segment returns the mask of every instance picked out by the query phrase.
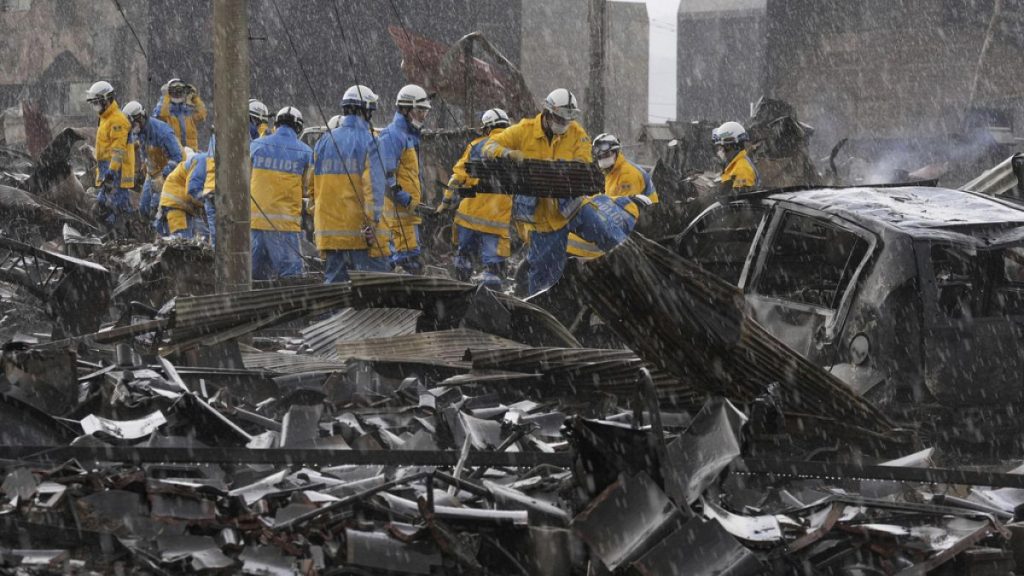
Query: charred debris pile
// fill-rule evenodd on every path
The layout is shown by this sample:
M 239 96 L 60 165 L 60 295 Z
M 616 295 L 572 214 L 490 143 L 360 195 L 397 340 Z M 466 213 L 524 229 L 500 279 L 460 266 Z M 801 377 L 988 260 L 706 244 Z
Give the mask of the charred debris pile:
M 739 290 L 639 234 L 601 259 L 574 265 L 564 282 L 593 311 L 586 321 L 566 321 L 543 295 L 528 301 L 443 277 L 360 274 L 347 284 L 325 285 L 316 280 L 261 285 L 246 293 L 214 294 L 209 248 L 185 241 L 101 242 L 87 209 L 65 210 L 21 186 L 0 187 L 5 214 L 0 242 L 0 573 L 21 574 L 644 574 L 1007 574 L 1024 565 L 1024 472 L 1009 460 L 965 467 L 961 455 L 938 448 L 776 339 L 747 314 Z M 602 332 L 602 347 L 581 336 L 580 325 Z

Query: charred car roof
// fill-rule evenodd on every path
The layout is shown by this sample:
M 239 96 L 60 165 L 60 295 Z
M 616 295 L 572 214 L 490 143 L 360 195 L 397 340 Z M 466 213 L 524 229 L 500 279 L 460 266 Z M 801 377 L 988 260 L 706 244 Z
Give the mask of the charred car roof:
M 869 220 L 913 234 L 921 229 L 1004 226 L 1008 224 L 1024 224 L 1024 209 L 1001 201 L 965 191 L 923 186 L 824 188 L 761 192 L 757 197 L 783 202 L 789 202 L 852 220 Z

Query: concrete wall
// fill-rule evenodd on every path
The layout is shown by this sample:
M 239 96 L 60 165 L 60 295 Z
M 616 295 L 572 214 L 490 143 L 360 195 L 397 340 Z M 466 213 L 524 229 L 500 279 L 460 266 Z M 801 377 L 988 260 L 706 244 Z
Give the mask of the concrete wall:
M 587 101 L 590 43 L 587 0 L 522 0 L 523 10 L 521 69 L 538 103 L 554 88 L 565 87 L 573 91 L 583 107 Z M 617 134 L 624 143 L 635 142 L 642 125 L 647 119 L 648 97 L 648 64 L 649 28 L 646 6 L 640 3 L 608 2 L 606 12 L 605 131 Z M 591 127 L 585 126 L 592 136 L 597 134 Z
M 731 119 L 742 121 L 749 116 L 750 104 L 762 96 L 765 67 L 765 0 L 695 0 L 682 2 L 678 16 L 677 95 L 677 120 L 684 121 L 706 119 L 715 121 Z
M 147 76 L 147 62 L 113 3 L 88 0 L 21 0 L 4 4 L 6 10 L 0 11 L 0 85 L 0 109 L 11 107 L 26 99 L 38 101 L 45 113 L 52 115 L 87 115 L 90 111 L 84 102 L 84 90 L 97 79 L 108 79 L 113 83 L 121 101 L 127 96 L 144 90 Z M 144 45 L 147 41 L 146 4 L 143 0 L 122 0 L 121 4 Z
M 971 108 L 992 108 L 1013 116 L 1019 134 L 1024 118 L 1024 74 L 1020 73 L 1024 55 L 1024 0 L 1005 0 L 995 28 L 989 54 L 980 67 L 981 79 L 973 104 L 970 100 L 971 86 L 993 7 L 993 0 L 907 0 L 899 3 L 888 0 L 769 0 L 767 14 L 768 57 L 771 63 L 767 81 L 770 92 L 793 103 L 803 120 L 819 128 L 814 141 L 826 148 L 842 137 L 917 141 L 946 138 L 965 129 L 964 122 Z

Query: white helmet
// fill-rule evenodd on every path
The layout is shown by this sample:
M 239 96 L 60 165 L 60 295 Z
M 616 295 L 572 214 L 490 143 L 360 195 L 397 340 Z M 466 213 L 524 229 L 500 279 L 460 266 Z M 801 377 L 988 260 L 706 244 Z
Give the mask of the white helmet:
M 256 99 L 250 99 L 248 103 L 248 111 L 250 117 L 257 121 L 266 121 L 270 115 L 268 107 L 263 103 Z
M 146 112 L 143 106 L 138 101 L 130 101 L 122 108 L 122 112 L 131 120 L 140 117 L 144 118 L 146 116 Z
M 607 156 L 611 152 L 618 152 L 621 148 L 621 142 L 615 135 L 608 133 L 602 133 L 593 139 L 592 144 L 592 153 L 595 158 Z
M 409 107 L 431 110 L 430 97 L 422 87 L 414 84 L 410 84 L 403 87 L 398 93 L 395 105 L 401 107 Z
M 109 82 L 103 81 L 97 81 L 86 92 L 86 102 L 96 102 L 111 99 L 114 97 L 114 88 Z
M 378 97 L 369 87 L 362 85 L 353 85 L 346 90 L 343 96 L 341 104 L 342 108 L 349 107 L 355 107 L 372 111 L 377 108 Z
M 483 127 L 486 129 L 491 129 L 499 127 L 508 127 L 510 124 L 510 120 L 508 114 L 503 110 L 499 108 L 492 108 L 483 113 L 481 118 Z
M 190 147 L 187 146 L 182 149 L 183 161 L 184 162 L 188 161 L 191 157 L 195 155 L 196 152 Z
M 304 124 L 302 114 L 297 108 L 291 106 L 287 106 L 278 111 L 275 118 L 275 126 L 283 125 L 289 125 L 297 132 L 301 132 Z
M 341 124 L 343 116 L 341 115 L 335 115 L 329 119 L 327 123 L 327 127 L 329 130 L 333 130 L 339 127 Z
M 551 92 L 544 100 L 544 110 L 566 121 L 574 120 L 578 117 L 580 112 L 575 95 L 565 88 L 560 88 Z
M 715 145 L 735 145 L 742 144 L 750 139 L 744 127 L 736 121 L 728 121 L 712 131 L 712 143 Z

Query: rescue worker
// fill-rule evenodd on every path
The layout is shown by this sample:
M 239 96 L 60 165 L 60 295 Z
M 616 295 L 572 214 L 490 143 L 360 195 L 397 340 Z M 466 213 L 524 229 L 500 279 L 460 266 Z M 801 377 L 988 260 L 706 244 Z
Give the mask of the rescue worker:
M 570 223 L 571 233 L 568 242 L 568 251 L 571 256 L 590 258 L 601 256 L 607 248 L 617 245 L 629 235 L 638 220 L 641 206 L 646 207 L 658 202 L 658 196 L 650 177 L 643 169 L 626 159 L 621 150 L 621 143 L 615 135 L 604 133 L 595 137 L 592 143 L 592 155 L 605 176 L 605 187 L 604 194 L 592 196 Z
M 154 109 L 152 115 L 171 126 L 180 144 L 198 150 L 198 126 L 206 119 L 207 113 L 206 108 L 195 87 L 177 78 L 173 78 L 165 85 L 161 102 Z
M 743 125 L 730 120 L 712 131 L 712 142 L 718 156 L 724 167 L 720 180 L 720 193 L 747 190 L 756 188 L 759 182 L 759 177 L 755 166 L 747 154 L 746 144 L 750 139 Z
M 196 153 L 187 146 L 184 151 L 184 161 L 178 164 L 171 172 L 164 183 L 159 202 L 160 211 L 156 227 L 158 233 L 162 236 L 175 236 L 185 238 L 192 238 L 194 229 L 193 221 L 201 208 L 201 204 L 197 197 L 189 193 L 189 183 L 198 162 L 205 155 Z
M 355 85 L 346 90 L 341 103 L 343 115 L 339 126 L 320 138 L 314 149 L 314 235 L 317 248 L 325 255 L 325 282 L 330 283 L 349 281 L 349 270 L 388 271 L 389 267 L 388 231 L 383 221 L 385 189 L 387 183 L 379 148 L 375 141 L 370 122 L 379 98 L 367 86 Z
M 95 147 L 95 158 L 97 162 L 97 169 L 95 183 L 99 191 L 97 199 L 102 221 L 117 233 L 124 233 L 128 215 L 132 208 L 130 191 L 135 186 L 135 153 L 129 142 L 131 124 L 115 100 L 115 92 L 111 84 L 105 81 L 98 81 L 87 90 L 86 99 L 93 107 L 99 118 Z
M 491 158 L 503 157 L 521 163 L 524 159 L 573 161 L 590 163 L 592 159 L 590 139 L 583 127 L 575 120 L 579 114 L 576 97 L 567 89 L 559 88 L 549 93 L 543 104 L 543 111 L 535 117 L 525 119 L 489 139 L 483 148 L 483 156 Z M 568 223 L 582 204 L 582 198 L 561 199 L 518 196 L 513 199 L 513 218 L 528 223 L 532 228 L 527 255 L 529 266 L 529 292 L 534 294 L 555 284 L 561 277 L 567 256 Z
M 423 270 L 419 240 L 419 224 L 421 220 L 414 209 L 421 203 L 421 187 L 418 151 L 422 127 L 431 108 L 429 96 L 421 86 L 410 84 L 401 89 L 396 98 L 397 110 L 392 121 L 380 134 L 378 141 L 388 183 L 384 212 L 384 219 L 390 231 L 394 253 L 392 257 L 393 264 L 412 274 L 420 274 Z
M 154 118 L 148 118 L 144 108 L 138 101 L 130 101 L 122 110 L 131 123 L 131 131 L 137 142 L 139 153 L 137 159 L 144 163 L 146 176 L 139 204 L 139 215 L 147 222 L 152 221 L 156 215 L 163 183 L 172 170 L 182 161 L 181 147 L 172 130 L 166 123 Z
M 479 183 L 478 179 L 470 177 L 466 170 L 466 163 L 471 160 L 477 161 L 482 160 L 482 149 L 489 136 L 496 136 L 509 127 L 510 121 L 506 112 L 498 107 L 486 111 L 482 116 L 482 135 L 470 142 L 455 165 L 442 201 L 437 210 L 443 212 L 451 208 L 453 202 L 458 205 L 452 228 L 452 235 L 456 248 L 454 261 L 457 279 L 469 282 L 473 272 L 473 256 L 478 253 L 484 266 L 483 285 L 496 290 L 501 288 L 505 260 L 510 254 L 510 233 L 509 229 L 512 204 L 512 196 L 474 190 Z M 456 191 L 473 190 L 475 195 L 455 199 Z
M 254 140 L 250 146 L 252 168 L 250 181 L 252 278 L 258 280 L 299 276 L 304 272 L 301 254 L 301 218 L 306 179 L 312 169 L 313 151 L 297 137 L 304 126 L 302 113 L 294 107 L 286 106 L 275 115 L 274 133 Z
M 248 104 L 249 120 L 249 128 L 250 140 L 255 140 L 266 135 L 272 131 L 269 125 L 269 120 L 270 116 L 268 107 L 263 103 L 256 99 L 250 99 Z

